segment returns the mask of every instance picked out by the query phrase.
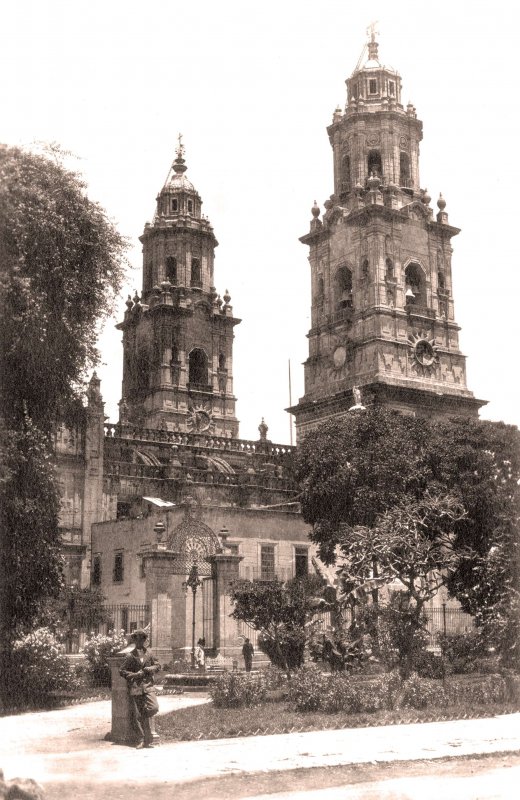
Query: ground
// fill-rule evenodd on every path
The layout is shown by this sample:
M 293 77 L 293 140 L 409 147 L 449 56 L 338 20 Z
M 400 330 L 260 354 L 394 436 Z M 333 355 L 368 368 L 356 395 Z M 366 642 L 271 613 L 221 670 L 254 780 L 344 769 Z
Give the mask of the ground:
M 286 772 L 258 772 L 180 784 L 151 782 L 139 786 L 139 800 L 192 800 L 196 798 L 203 800 L 257 800 L 270 797 L 274 800 L 301 800 L 398 800 L 416 800 L 450 800 L 512 800 L 518 796 L 518 784 L 520 780 L 520 752 L 453 759 L 441 759 L 366 765 L 342 766 L 294 770 Z M 67 787 L 67 796 L 90 800 L 103 800 L 107 797 L 106 786 L 69 783 Z M 126 800 L 135 790 L 135 784 L 123 780 L 119 785 L 110 785 L 110 800 Z M 46 800 L 64 800 L 63 784 L 46 784 Z

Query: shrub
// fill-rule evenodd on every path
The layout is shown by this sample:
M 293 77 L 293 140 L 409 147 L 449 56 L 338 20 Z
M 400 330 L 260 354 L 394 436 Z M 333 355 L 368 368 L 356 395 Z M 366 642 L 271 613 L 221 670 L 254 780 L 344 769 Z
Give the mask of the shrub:
M 258 647 L 270 660 L 272 664 L 280 669 L 286 669 L 291 672 L 299 668 L 302 664 L 304 660 L 305 642 L 305 631 L 287 627 L 278 631 L 278 635 L 276 640 L 264 632 L 260 633 L 258 637 Z
M 111 686 L 111 680 L 110 668 L 108 662 L 109 657 L 116 654 L 122 650 L 127 644 L 125 633 L 122 631 L 111 631 L 107 635 L 101 634 L 92 635 L 85 643 L 83 650 L 88 663 L 88 673 L 94 686 Z
M 447 701 L 443 688 L 435 681 L 420 677 L 417 673 L 413 673 L 404 682 L 399 697 L 399 706 L 405 708 L 423 709 L 430 706 L 436 706 L 441 707 L 445 705 Z
M 39 628 L 14 642 L 9 680 L 10 693 L 14 705 L 18 703 L 45 703 L 51 692 L 62 690 L 74 690 L 80 685 L 74 667 L 63 653 L 55 636 L 48 628 Z
M 438 641 L 443 655 L 447 660 L 451 667 L 453 673 L 466 673 L 476 671 L 476 660 L 485 656 L 486 652 L 482 637 L 478 631 L 471 631 L 471 632 L 455 634 L 439 634 Z
M 437 679 L 443 679 L 446 674 L 446 663 L 443 657 L 437 655 L 429 651 L 425 651 L 415 654 L 413 661 L 413 668 L 421 678 Z
M 266 683 L 263 674 L 256 674 L 225 672 L 210 683 L 210 692 L 214 705 L 219 708 L 229 708 L 250 707 L 258 704 L 266 698 Z
M 448 702 L 453 705 L 463 705 L 469 708 L 475 705 L 482 705 L 505 702 L 510 699 L 510 693 L 507 682 L 504 676 L 495 674 L 473 680 L 461 680 L 452 683 L 446 688 L 447 698 Z
M 355 680 L 347 673 L 325 674 L 312 665 L 298 671 L 294 676 L 290 686 L 288 699 L 298 711 L 322 711 L 326 713 L 334 713 L 340 711 L 350 713 L 373 712 L 381 709 L 388 708 L 395 680 L 399 684 L 399 678 L 392 674 L 384 675 L 365 682 Z
M 284 671 L 271 664 L 263 671 L 267 691 L 273 691 L 287 686 L 287 677 Z

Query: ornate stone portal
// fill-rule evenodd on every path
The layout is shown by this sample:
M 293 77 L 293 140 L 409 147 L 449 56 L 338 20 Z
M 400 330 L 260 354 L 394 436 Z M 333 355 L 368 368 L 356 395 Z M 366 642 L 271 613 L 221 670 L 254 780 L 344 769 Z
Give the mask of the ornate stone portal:
M 146 583 L 146 600 L 151 608 L 152 645 L 160 660 L 168 663 L 171 659 L 188 661 L 193 643 L 193 618 L 195 622 L 195 639 L 204 638 L 207 649 L 225 653 L 226 647 L 235 643 L 226 639 L 226 620 L 232 610 L 228 594 L 230 582 L 239 578 L 238 566 L 241 560 L 240 556 L 225 552 L 218 535 L 202 521 L 203 509 L 199 504 L 194 510 L 194 500 L 187 497 L 184 519 L 173 531 L 165 546 L 160 542 L 142 551 Z M 201 580 L 200 587 L 194 592 L 187 592 L 186 581 L 194 566 Z

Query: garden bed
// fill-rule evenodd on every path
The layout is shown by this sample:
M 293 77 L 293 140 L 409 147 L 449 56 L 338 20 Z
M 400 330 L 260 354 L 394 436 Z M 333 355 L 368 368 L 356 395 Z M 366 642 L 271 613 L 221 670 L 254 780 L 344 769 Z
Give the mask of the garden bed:
M 452 676 L 445 681 L 424 681 L 425 698 L 417 696 L 417 689 L 423 682 L 412 682 L 415 693 L 409 694 L 407 707 L 394 703 L 383 702 L 365 706 L 324 708 L 313 706 L 311 710 L 298 710 L 293 692 L 288 693 L 288 686 L 265 692 L 260 700 L 249 707 L 222 707 L 222 693 L 219 697 L 220 708 L 214 702 L 190 709 L 180 709 L 163 716 L 157 720 L 158 731 L 164 740 L 198 740 L 362 727 L 368 727 L 484 717 L 520 711 L 520 699 L 502 690 L 494 691 L 490 676 Z M 377 686 L 370 688 L 364 680 L 345 675 L 345 682 L 350 685 L 355 697 L 364 692 L 368 698 L 377 693 Z M 341 687 L 336 683 L 333 691 L 341 693 Z M 500 676 L 494 676 L 498 685 L 501 681 Z M 437 703 L 437 697 L 443 700 Z
M 211 704 L 181 709 L 157 718 L 156 728 L 163 740 L 178 741 L 203 740 L 314 731 L 434 722 L 485 717 L 518 712 L 520 705 L 496 703 L 469 708 L 462 706 L 440 709 L 433 708 L 417 710 L 406 709 L 359 714 L 312 712 L 295 712 L 288 709 L 285 702 L 277 701 L 266 702 L 254 707 L 254 714 L 244 714 L 244 709 L 217 709 Z

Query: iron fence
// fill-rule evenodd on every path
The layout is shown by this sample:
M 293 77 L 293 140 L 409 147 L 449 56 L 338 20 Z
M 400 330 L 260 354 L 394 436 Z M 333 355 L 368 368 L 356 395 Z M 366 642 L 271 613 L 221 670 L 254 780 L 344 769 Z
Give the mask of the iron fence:
M 94 635 L 101 634 L 105 635 L 112 631 L 124 631 L 127 635 L 139 628 L 151 627 L 150 607 L 146 604 L 110 604 L 104 606 L 104 613 L 102 619 L 97 615 L 90 618 L 85 616 L 77 622 L 77 627 L 65 631 L 62 636 L 66 654 L 75 654 L 80 652 L 88 638 Z M 151 632 L 149 628 L 149 635 L 151 638 Z
M 448 607 L 444 604 L 425 610 L 426 624 L 426 631 L 428 636 L 427 647 L 433 649 L 438 648 L 439 634 L 460 634 L 470 632 L 475 629 L 474 619 L 460 609 Z M 242 640 L 248 637 L 256 651 L 258 646 L 258 631 L 242 621 L 237 621 L 237 639 Z M 316 613 L 313 619 L 320 624 L 324 630 L 331 625 L 331 615 L 329 611 Z M 352 614 L 350 609 L 346 609 L 341 617 L 348 626 L 352 621 Z

